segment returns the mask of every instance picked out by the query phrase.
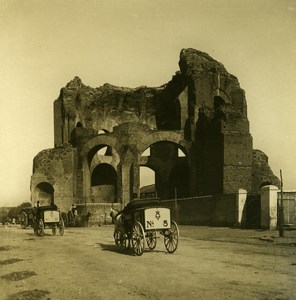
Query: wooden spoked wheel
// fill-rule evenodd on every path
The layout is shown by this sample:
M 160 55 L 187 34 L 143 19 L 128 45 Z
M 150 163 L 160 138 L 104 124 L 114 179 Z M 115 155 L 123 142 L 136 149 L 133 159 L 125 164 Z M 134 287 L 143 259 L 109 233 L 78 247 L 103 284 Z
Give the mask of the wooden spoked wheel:
M 156 245 L 156 230 L 150 230 L 152 231 L 147 231 L 146 234 L 146 240 L 148 248 L 151 250 L 155 249 Z
M 44 235 L 44 223 L 42 219 L 40 219 L 37 225 L 37 235 L 41 237 L 45 236 Z
M 60 237 L 61 236 L 63 236 L 64 232 L 64 226 L 65 228 L 64 223 L 62 216 L 61 218 L 60 216 L 59 226 L 58 224 L 59 230 Z
M 170 253 L 174 253 L 176 250 L 178 246 L 179 232 L 179 230 L 176 222 L 172 220 L 171 224 L 171 228 L 165 231 L 164 236 L 164 242 L 166 250 Z
M 143 254 L 145 246 L 145 235 L 143 227 L 139 222 L 137 222 L 133 225 L 132 230 L 132 232 L 131 237 L 133 250 L 135 254 L 139 256 Z
M 118 228 L 115 230 L 114 237 L 116 246 L 118 247 L 120 251 L 124 251 L 126 248 L 127 235 L 126 234 L 123 228 Z
M 26 213 L 27 212 L 22 212 L 20 218 L 21 228 L 24 229 L 28 226 L 28 217 Z

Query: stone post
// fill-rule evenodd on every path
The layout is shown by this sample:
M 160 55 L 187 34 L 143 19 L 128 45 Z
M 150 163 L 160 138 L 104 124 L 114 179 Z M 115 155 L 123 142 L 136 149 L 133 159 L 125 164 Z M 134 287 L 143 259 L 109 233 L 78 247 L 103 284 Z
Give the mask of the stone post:
M 84 158 L 83 162 L 82 177 L 83 175 L 82 181 L 83 179 L 83 202 L 86 203 L 91 202 L 91 185 L 90 180 L 91 182 L 91 176 L 87 160 L 88 159 Z
M 244 226 L 246 221 L 246 205 L 247 195 L 247 191 L 243 189 L 239 189 L 237 192 L 236 197 L 236 225 L 240 226 Z
M 135 196 L 136 194 L 139 199 L 140 197 L 140 172 L 139 165 L 135 163 L 132 165 L 133 171 L 132 173 L 133 175 L 132 181 L 133 191 L 132 191 Z
M 265 186 L 260 189 L 261 201 L 261 228 L 264 229 L 275 230 L 277 226 L 277 197 L 278 189 L 276 186 L 270 185 L 266 185 L 268 186 Z
M 130 200 L 130 165 L 122 165 L 121 171 L 122 181 L 122 206 L 124 207 Z

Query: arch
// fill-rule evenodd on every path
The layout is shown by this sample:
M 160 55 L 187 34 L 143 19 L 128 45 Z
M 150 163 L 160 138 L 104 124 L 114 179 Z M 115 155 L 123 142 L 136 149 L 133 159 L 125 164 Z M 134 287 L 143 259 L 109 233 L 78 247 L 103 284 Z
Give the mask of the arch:
M 54 189 L 52 185 L 50 183 L 46 182 L 39 182 L 41 183 L 37 184 L 33 191 L 32 199 L 34 199 L 34 203 L 36 203 L 38 201 L 40 202 L 40 206 L 50 205 L 50 201 L 54 201 Z
M 89 201 L 93 202 L 98 201 L 102 202 L 102 198 L 99 194 L 95 193 L 98 192 L 99 188 L 92 188 L 91 183 L 91 178 L 94 170 L 98 165 L 103 163 L 107 163 L 115 169 L 117 169 L 119 162 L 119 158 L 118 151 L 113 147 L 116 143 L 115 138 L 110 136 L 106 134 L 107 135 L 99 135 L 95 137 L 86 143 L 82 149 L 81 153 L 82 161 L 83 183 L 83 197 Z M 112 147 L 112 156 L 95 156 L 98 150 L 107 146 Z M 117 186 L 115 186 L 115 197 L 117 197 Z
M 155 172 L 152 168 L 145 166 L 140 166 L 140 198 L 151 198 L 156 196 L 155 179 Z
M 185 153 L 179 148 L 178 149 L 178 157 L 186 157 Z
M 158 142 L 170 142 L 178 145 L 178 146 L 184 153 L 186 157 L 188 156 L 190 147 L 192 142 L 184 140 L 180 133 L 178 132 L 158 131 L 157 132 L 153 132 L 145 137 L 142 141 L 141 145 L 139 145 L 140 154 L 139 156 L 139 160 L 142 155 L 144 151 L 152 145 Z
M 90 158 L 92 154 L 92 158 L 96 152 L 100 149 L 106 146 L 110 146 L 112 149 L 113 156 L 114 155 L 118 155 L 118 151 L 115 146 L 116 145 L 116 141 L 114 137 L 107 135 L 103 134 L 96 137 L 95 137 L 86 143 L 83 148 L 81 152 L 82 157 L 86 157 Z M 94 148 L 98 148 L 97 149 L 95 152 Z
M 174 198 L 177 194 L 178 197 L 185 197 L 189 196 L 190 185 L 189 184 L 189 164 L 188 160 L 187 149 L 179 143 L 177 139 L 167 139 L 166 140 L 154 141 L 143 153 L 150 147 L 150 156 L 140 156 L 140 181 L 144 170 L 143 167 L 148 167 L 154 171 L 154 187 L 155 193 L 162 199 Z M 144 186 L 140 182 L 140 187 Z
M 87 155 L 88 166 L 89 165 L 90 167 L 93 160 L 96 155 L 99 156 L 112 156 L 113 152 L 111 147 L 107 145 L 101 144 L 102 145 L 97 145 L 90 150 Z
M 93 202 L 115 202 L 117 193 L 117 173 L 115 169 L 111 165 L 106 163 L 98 164 L 94 169 L 91 174 L 91 190 Z
M 83 127 L 82 123 L 81 122 L 77 122 L 76 127 L 76 128 L 80 128 Z
M 98 130 L 98 132 L 99 136 L 100 134 L 105 135 L 103 134 L 109 133 L 109 131 L 105 129 L 102 129 Z
M 149 147 L 144 150 L 144 151 L 141 155 L 141 157 L 148 156 L 150 156 L 150 147 Z

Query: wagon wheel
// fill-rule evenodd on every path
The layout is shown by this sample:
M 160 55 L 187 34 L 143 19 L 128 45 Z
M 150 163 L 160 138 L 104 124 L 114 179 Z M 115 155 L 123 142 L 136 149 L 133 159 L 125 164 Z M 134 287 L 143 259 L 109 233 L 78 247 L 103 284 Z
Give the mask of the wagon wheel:
M 116 246 L 118 247 L 120 251 L 124 251 L 126 248 L 126 244 L 127 236 L 123 228 L 117 228 L 114 233 L 114 237 Z
M 60 236 L 63 236 L 64 232 L 64 226 L 65 228 L 63 218 L 60 218 L 59 225 L 58 223 L 59 231 Z
M 68 221 L 68 215 L 64 212 L 61 213 L 61 217 L 62 217 L 64 222 L 64 226 L 67 227 L 69 222 Z
M 176 251 L 178 244 L 179 234 L 179 230 L 176 222 L 172 220 L 171 224 L 171 228 L 165 232 L 164 237 L 164 242 L 166 250 L 170 253 L 172 253 Z
M 26 213 L 24 212 L 22 212 L 20 216 L 20 218 L 21 228 L 24 229 L 28 226 L 28 217 Z
M 57 231 L 57 227 L 55 224 L 53 228 L 52 226 L 52 233 L 55 237 Z
M 132 237 L 131 235 L 132 242 L 132 246 L 135 254 L 139 256 L 143 254 L 145 245 L 145 235 L 143 227 L 139 222 L 137 222 L 133 225 L 132 230 Z
M 156 230 L 152 230 L 147 232 L 146 233 L 146 241 L 149 249 L 152 250 L 156 247 Z
M 43 237 L 44 235 L 44 223 L 42 219 L 40 219 L 37 225 L 37 229 L 36 231 L 38 236 Z

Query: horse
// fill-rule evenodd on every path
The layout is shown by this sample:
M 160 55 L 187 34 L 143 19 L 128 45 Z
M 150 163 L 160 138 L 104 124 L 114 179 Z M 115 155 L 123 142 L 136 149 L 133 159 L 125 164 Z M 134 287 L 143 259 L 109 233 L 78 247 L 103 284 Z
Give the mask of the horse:
M 120 227 L 123 227 L 123 219 L 122 212 L 119 211 L 115 209 L 111 208 L 110 213 L 110 217 L 112 218 L 112 222 L 115 226 L 115 230 L 116 229 Z
M 113 236 L 115 239 L 115 234 L 119 229 L 120 228 L 124 228 L 124 223 L 123 216 L 122 212 L 115 209 L 111 208 L 110 215 L 112 219 L 112 222 L 115 226 Z M 128 249 L 130 246 L 130 239 L 128 236 Z

